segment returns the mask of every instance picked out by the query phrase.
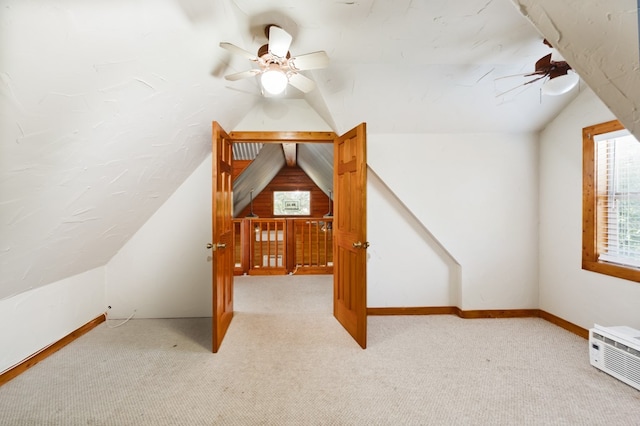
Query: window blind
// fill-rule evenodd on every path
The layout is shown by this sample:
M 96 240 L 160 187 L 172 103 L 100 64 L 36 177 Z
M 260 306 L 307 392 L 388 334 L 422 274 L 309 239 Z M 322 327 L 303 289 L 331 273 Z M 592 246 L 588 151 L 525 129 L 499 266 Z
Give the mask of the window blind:
M 627 130 L 600 135 L 595 139 L 596 147 L 597 195 L 598 223 L 597 227 L 599 260 L 640 268 L 640 143 Z

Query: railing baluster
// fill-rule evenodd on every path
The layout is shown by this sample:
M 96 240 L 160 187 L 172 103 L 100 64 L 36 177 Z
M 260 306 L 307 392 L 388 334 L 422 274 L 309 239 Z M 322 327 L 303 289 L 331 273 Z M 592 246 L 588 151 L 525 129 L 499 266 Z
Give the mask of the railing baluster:
M 332 218 L 296 218 L 286 219 L 274 218 L 272 219 L 240 219 L 234 220 L 235 244 L 243 246 L 235 249 L 237 273 L 245 272 L 259 274 L 275 273 L 269 270 L 282 269 L 288 272 L 290 267 L 302 273 L 323 273 L 330 273 L 332 266 Z M 249 235 L 241 239 L 238 234 L 243 228 L 242 235 Z M 287 257 L 293 257 L 288 262 Z M 289 249 L 288 244 L 293 244 Z M 287 238 L 288 233 L 292 234 Z
M 315 251 L 314 266 L 320 266 L 319 263 L 319 258 L 321 254 L 319 240 L 319 222 L 318 220 L 314 220 L 313 224 L 314 234 L 314 241 Z

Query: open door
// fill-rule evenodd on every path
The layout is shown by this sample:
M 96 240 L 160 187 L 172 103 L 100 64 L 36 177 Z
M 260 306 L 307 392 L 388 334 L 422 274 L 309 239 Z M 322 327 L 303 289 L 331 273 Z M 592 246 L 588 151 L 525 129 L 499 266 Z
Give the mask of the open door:
M 369 244 L 366 240 L 366 123 L 362 124 L 334 140 L 334 189 L 335 193 L 334 216 L 334 316 L 352 336 L 362 348 L 366 348 L 367 319 L 366 310 L 366 249 Z
M 219 349 L 233 316 L 233 269 L 234 263 L 232 210 L 233 206 L 232 193 L 232 141 L 226 133 L 217 122 L 213 122 L 212 153 L 212 242 L 209 247 L 213 250 L 212 262 L 213 272 L 213 305 L 212 350 L 215 354 Z

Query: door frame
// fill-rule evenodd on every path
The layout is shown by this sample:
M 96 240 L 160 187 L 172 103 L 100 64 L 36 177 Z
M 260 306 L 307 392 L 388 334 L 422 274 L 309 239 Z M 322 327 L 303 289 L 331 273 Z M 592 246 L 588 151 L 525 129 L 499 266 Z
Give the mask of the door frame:
M 232 143 L 331 143 L 335 146 L 336 140 L 340 137 L 334 132 L 300 131 L 233 131 L 228 133 L 229 140 Z M 361 335 L 353 338 L 361 345 L 363 349 L 366 347 L 366 329 L 365 327 L 364 338 Z M 335 280 L 336 271 L 334 270 L 333 275 Z M 336 302 L 334 294 L 334 306 Z M 335 294 L 335 283 L 334 285 L 334 292 Z M 335 158 L 334 160 L 334 168 L 335 166 Z
M 306 131 L 307 132 L 293 131 L 233 131 L 228 134 L 232 143 L 249 143 L 249 142 L 264 143 L 333 143 L 337 136 L 334 132 L 328 132 Z

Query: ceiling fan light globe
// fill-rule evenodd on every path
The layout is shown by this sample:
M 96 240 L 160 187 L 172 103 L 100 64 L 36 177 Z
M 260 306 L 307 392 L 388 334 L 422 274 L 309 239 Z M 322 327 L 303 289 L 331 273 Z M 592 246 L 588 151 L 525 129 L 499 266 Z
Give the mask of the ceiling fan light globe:
M 579 80 L 579 76 L 575 73 L 570 73 L 550 79 L 543 84 L 542 89 L 542 93 L 546 95 L 552 96 L 556 96 L 561 95 L 568 92 L 577 85 Z
M 260 77 L 261 85 L 265 91 L 272 95 L 277 95 L 283 93 L 288 83 L 288 79 L 286 75 L 283 71 L 270 69 L 264 72 Z

